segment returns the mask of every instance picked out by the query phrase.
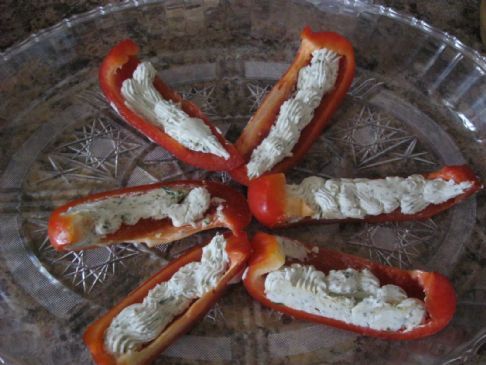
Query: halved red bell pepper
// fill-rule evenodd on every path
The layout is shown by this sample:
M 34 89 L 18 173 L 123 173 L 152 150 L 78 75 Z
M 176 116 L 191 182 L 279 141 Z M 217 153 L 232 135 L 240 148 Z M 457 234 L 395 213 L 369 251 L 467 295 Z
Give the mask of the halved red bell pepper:
M 264 176 L 254 180 L 250 184 L 248 190 L 248 200 L 251 212 L 259 222 L 269 227 L 282 227 L 297 224 L 317 222 L 322 223 L 330 223 L 356 221 L 361 220 L 349 218 L 338 220 L 315 220 L 310 217 L 313 213 L 302 199 L 296 199 L 286 193 L 286 179 L 283 173 Z M 389 221 L 402 221 L 425 220 L 439 213 L 464 200 L 482 188 L 481 183 L 470 168 L 466 165 L 447 166 L 435 172 L 423 175 L 428 179 L 441 178 L 445 180 L 453 180 L 457 183 L 470 181 L 473 185 L 460 195 L 441 204 L 432 204 L 416 214 L 404 214 L 398 209 L 390 213 L 373 216 L 367 216 L 362 219 L 367 222 L 374 223 Z
M 242 271 L 250 254 L 250 246 L 245 233 L 241 233 L 238 237 L 231 234 L 225 234 L 226 242 L 226 250 L 230 260 L 230 266 L 213 290 L 202 297 L 194 301 L 188 309 L 165 328 L 163 332 L 153 341 L 139 351 L 133 351 L 118 357 L 106 350 L 104 343 L 105 332 L 115 317 L 126 307 L 133 304 L 142 302 L 150 290 L 158 284 L 167 281 L 183 266 L 191 262 L 200 261 L 203 245 L 194 247 L 147 280 L 113 308 L 89 326 L 83 337 L 85 342 L 89 349 L 96 364 L 101 365 L 137 365 L 148 364 L 152 361 L 174 341 L 191 328 L 204 316 L 211 307 L 221 296 L 231 280 Z
M 355 71 L 355 59 L 352 44 L 345 38 L 337 33 L 329 32 L 313 32 L 310 27 L 305 27 L 301 35 L 301 44 L 296 56 L 288 70 L 265 97 L 263 101 L 242 132 L 235 144 L 238 150 L 248 162 L 254 149 L 258 146 L 269 133 L 279 113 L 281 105 L 290 97 L 295 89 L 300 69 L 309 64 L 314 50 L 324 48 L 329 49 L 341 55 L 338 75 L 334 89 L 329 93 L 325 95 L 315 112 L 312 121 L 303 129 L 298 142 L 292 150 L 292 156 L 285 158 L 266 173 L 283 172 L 297 163 L 303 156 L 318 137 L 345 96 L 353 80 Z M 231 176 L 237 181 L 245 185 L 249 183 L 246 164 L 230 172 Z
M 396 340 L 409 340 L 429 336 L 443 329 L 450 321 L 454 314 L 456 306 L 456 296 L 453 286 L 447 278 L 439 273 L 416 270 L 404 270 L 376 263 L 363 258 L 320 247 L 302 244 L 308 250 L 308 256 L 301 263 L 307 265 L 312 265 L 317 269 L 327 274 L 331 270 L 343 270 L 349 268 L 357 270 L 369 269 L 380 281 L 381 285 L 391 284 L 399 286 L 406 291 L 407 295 L 424 301 L 427 314 L 425 322 L 416 328 L 406 331 L 383 331 L 355 325 L 341 321 L 297 310 L 284 305 L 272 302 L 265 296 L 264 281 L 267 274 L 278 269 L 284 265 L 300 261 L 293 259 L 287 259 L 280 245 L 276 236 L 261 232 L 257 232 L 251 241 L 253 252 L 244 279 L 244 285 L 251 296 L 264 305 L 275 310 L 288 314 L 296 318 L 320 323 L 370 336 Z
M 244 229 L 252 219 L 244 196 L 236 190 L 220 183 L 209 181 L 173 181 L 126 188 L 95 194 L 75 200 L 56 209 L 51 215 L 48 225 L 48 235 L 51 243 L 56 250 L 75 250 L 84 249 L 101 245 L 106 245 L 123 242 L 144 242 L 151 247 L 155 245 L 171 242 L 191 235 L 204 230 L 226 227 L 237 233 Z M 169 218 L 160 220 L 142 219 L 133 225 L 123 225 L 115 232 L 104 236 L 100 236 L 98 241 L 90 245 L 77 247 L 76 243 L 83 239 L 83 228 L 78 225 L 73 217 L 66 214 L 69 209 L 78 205 L 108 198 L 149 191 L 162 187 L 185 190 L 193 189 L 197 187 L 205 187 L 213 198 L 218 198 L 218 204 L 212 203 L 205 216 L 193 225 L 186 225 L 179 227 L 173 226 Z
M 121 92 L 121 88 L 123 81 L 131 77 L 139 62 L 137 55 L 140 49 L 132 40 L 128 39 L 121 42 L 112 49 L 104 59 L 99 71 L 99 80 L 101 88 L 105 96 L 111 104 L 124 119 L 129 124 L 153 141 L 157 143 L 174 155 L 180 160 L 194 166 L 213 171 L 227 171 L 235 168 L 243 163 L 242 157 L 233 145 L 226 140 L 210 122 L 207 117 L 194 103 L 184 99 L 167 85 L 157 76 L 154 81 L 154 86 L 164 98 L 180 105 L 181 109 L 192 117 L 201 119 L 209 128 L 230 155 L 228 160 L 210 153 L 199 152 L 188 149 L 164 132 L 163 129 L 148 121 L 125 105 L 125 100 Z

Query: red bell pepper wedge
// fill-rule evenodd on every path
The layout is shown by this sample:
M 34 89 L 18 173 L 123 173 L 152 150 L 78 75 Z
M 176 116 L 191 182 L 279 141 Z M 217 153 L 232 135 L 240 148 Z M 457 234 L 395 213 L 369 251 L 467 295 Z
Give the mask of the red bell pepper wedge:
M 228 160 L 210 153 L 199 152 L 188 149 L 164 132 L 163 129 L 148 121 L 125 105 L 125 100 L 121 92 L 121 88 L 123 81 L 131 77 L 139 62 L 137 55 L 140 49 L 132 40 L 128 39 L 121 42 L 110 51 L 103 61 L 99 71 L 99 83 L 106 98 L 126 122 L 153 141 L 157 143 L 174 155 L 180 160 L 194 166 L 211 171 L 227 171 L 235 168 L 244 162 L 242 157 L 233 145 L 226 140 L 210 122 L 207 117 L 194 103 L 184 99 L 167 85 L 157 76 L 154 81 L 154 86 L 164 98 L 180 105 L 181 109 L 192 117 L 201 119 L 211 130 L 230 155 Z
M 251 216 L 244 196 L 236 190 L 220 183 L 209 181 L 173 181 L 126 188 L 92 195 L 75 200 L 56 209 L 51 215 L 48 225 L 48 236 L 53 247 L 58 251 L 86 249 L 102 245 L 106 245 L 123 242 L 145 242 L 150 246 L 171 242 L 191 235 L 204 230 L 226 227 L 236 233 L 244 229 L 251 221 Z M 192 189 L 198 187 L 205 187 L 214 199 L 219 197 L 222 208 L 218 213 L 217 208 L 213 203 L 204 217 L 193 225 L 186 225 L 179 227 L 173 226 L 170 219 L 155 220 L 151 219 L 142 219 L 134 225 L 123 225 L 115 232 L 104 236 L 100 236 L 98 241 L 89 246 L 76 246 L 83 238 L 83 230 L 73 217 L 65 214 L 71 207 L 82 204 L 112 197 L 117 197 L 134 193 L 146 192 L 161 187 L 176 189 Z
M 360 219 L 316 220 L 311 218 L 312 213 L 304 202 L 300 199 L 296 199 L 286 194 L 286 179 L 284 173 L 266 175 L 252 181 L 248 188 L 248 200 L 251 212 L 259 222 L 269 227 L 281 227 L 305 223 L 331 223 L 355 221 L 361 221 Z M 416 214 L 404 214 L 398 209 L 390 213 L 373 216 L 366 216 L 361 220 L 372 223 L 391 221 L 402 221 L 425 220 L 439 213 L 464 200 L 482 188 L 481 183 L 470 168 L 466 165 L 447 166 L 435 172 L 423 175 L 428 179 L 441 178 L 445 180 L 453 180 L 457 183 L 468 181 L 472 182 L 472 186 L 460 195 L 441 204 L 432 204 Z
M 261 232 L 257 232 L 253 238 L 251 243 L 253 251 L 244 279 L 244 284 L 248 292 L 253 298 L 269 308 L 285 313 L 299 319 L 307 320 L 355 332 L 360 334 L 393 340 L 409 340 L 429 336 L 443 329 L 450 321 L 454 314 L 456 306 L 456 296 L 453 286 L 447 278 L 439 273 L 416 270 L 404 270 L 384 265 L 359 257 L 320 247 L 302 244 L 308 251 L 308 257 L 300 262 L 307 265 L 312 265 L 322 272 L 327 273 L 331 270 L 343 270 L 349 268 L 357 270 L 369 269 L 380 281 L 381 285 L 392 284 L 399 286 L 405 290 L 409 297 L 417 298 L 424 301 L 427 313 L 427 317 L 424 323 L 414 329 L 406 331 L 383 331 L 355 325 L 334 319 L 304 312 L 271 301 L 265 296 L 264 288 L 265 274 L 278 269 L 287 263 L 299 262 L 294 259 L 287 260 L 276 236 Z
M 230 266 L 213 290 L 195 301 L 183 314 L 179 316 L 171 323 L 166 328 L 156 339 L 139 351 L 131 352 L 118 357 L 106 350 L 104 344 L 104 336 L 113 319 L 126 307 L 133 304 L 142 302 L 150 290 L 158 284 L 167 281 L 183 266 L 191 262 L 200 261 L 203 245 L 192 248 L 146 281 L 105 314 L 90 325 L 83 336 L 84 341 L 89 349 L 96 364 L 101 365 L 137 365 L 148 364 L 152 361 L 173 342 L 196 324 L 222 295 L 232 279 L 243 270 L 250 255 L 250 246 L 246 234 L 242 233 L 238 236 L 225 233 L 226 243 L 226 250 L 230 260 Z
M 235 144 L 238 150 L 248 162 L 254 149 L 258 146 L 269 133 L 271 128 L 275 122 L 281 106 L 291 95 L 295 88 L 300 69 L 309 64 L 314 50 L 323 48 L 327 48 L 341 55 L 337 80 L 333 91 L 325 95 L 320 104 L 316 109 L 312 121 L 303 129 L 298 142 L 292 150 L 292 156 L 286 158 L 273 167 L 268 173 L 282 172 L 293 166 L 300 160 L 327 125 L 331 117 L 344 98 L 353 80 L 355 71 L 355 59 L 352 44 L 345 38 L 337 33 L 329 32 L 313 32 L 310 27 L 305 27 L 301 35 L 301 44 L 297 54 L 290 67 L 267 95 L 242 132 Z M 243 165 L 231 172 L 231 176 L 237 181 L 248 186 L 249 180 L 246 165 Z

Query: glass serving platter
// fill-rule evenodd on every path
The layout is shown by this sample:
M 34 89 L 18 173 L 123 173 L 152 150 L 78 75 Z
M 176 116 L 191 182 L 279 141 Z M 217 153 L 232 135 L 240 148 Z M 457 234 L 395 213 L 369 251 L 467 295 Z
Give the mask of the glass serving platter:
M 354 43 L 358 67 L 354 85 L 330 125 L 298 166 L 289 172 L 292 182 L 312 174 L 328 177 L 373 177 L 431 171 L 442 165 L 468 163 L 486 182 L 486 60 L 453 37 L 412 18 L 364 1 L 195 1 L 131 1 L 104 7 L 70 18 L 3 53 L 0 62 L 0 286 L 0 364 L 89 364 L 91 359 L 80 338 L 86 325 L 117 302 L 142 281 L 188 247 L 208 237 L 207 233 L 154 249 L 132 244 L 59 254 L 51 248 L 46 237 L 46 225 L 50 212 L 58 205 L 83 195 L 110 189 L 171 179 L 209 178 L 235 185 L 225 173 L 209 173 L 183 164 L 122 122 L 103 99 L 97 83 L 97 69 L 105 53 L 120 40 L 129 37 L 140 45 L 143 58 L 153 62 L 162 78 L 186 97 L 196 102 L 233 142 L 264 96 L 290 63 L 299 44 L 299 33 L 307 23 L 315 30 L 332 30 L 343 34 Z M 387 364 L 459 364 L 471 359 L 486 340 L 486 267 L 485 192 L 436 217 L 422 222 L 377 224 L 340 224 L 279 230 L 281 234 L 350 252 L 396 266 L 440 271 L 450 277 L 458 293 L 458 309 L 452 323 L 437 335 L 417 341 L 388 342 L 306 322 L 268 310 L 250 298 L 241 285 L 233 285 L 202 321 L 161 355 L 156 364 L 352 364 L 365 362 Z M 254 222 L 249 231 L 260 228 Z

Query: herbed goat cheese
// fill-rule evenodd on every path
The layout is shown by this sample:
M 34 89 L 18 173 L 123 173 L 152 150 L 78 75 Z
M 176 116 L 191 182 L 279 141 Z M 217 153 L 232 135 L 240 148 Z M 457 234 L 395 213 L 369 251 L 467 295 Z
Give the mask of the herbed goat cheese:
M 412 175 L 406 178 L 396 177 L 388 177 L 384 179 L 325 179 L 313 176 L 305 179 L 298 185 L 286 185 L 287 194 L 304 200 L 314 213 L 312 218 L 319 219 L 363 218 L 368 215 L 377 215 L 385 213 L 390 213 L 399 208 L 402 214 L 414 214 L 423 210 L 431 204 L 440 204 L 459 195 L 472 186 L 471 182 L 465 181 L 458 184 L 451 180 L 435 179 L 426 179 L 421 175 Z
M 299 140 L 301 132 L 313 119 L 314 111 L 319 105 L 324 95 L 333 89 L 338 75 L 340 55 L 330 50 L 324 48 L 313 51 L 310 64 L 299 71 L 297 86 L 294 94 L 282 104 L 275 123 L 270 130 L 269 134 L 253 152 L 247 166 L 247 174 L 250 179 L 256 178 L 269 170 L 279 162 L 285 158 L 292 155 L 292 150 Z
M 183 111 L 178 105 L 171 101 L 164 99 L 160 93 L 154 87 L 153 82 L 156 75 L 156 71 L 150 62 L 143 62 L 138 65 L 133 74 L 133 77 L 125 80 L 122 85 L 121 92 L 125 100 L 125 104 L 132 110 L 148 119 L 152 123 L 163 128 L 164 132 L 190 150 L 213 154 L 228 160 L 230 156 L 228 152 L 221 144 L 206 124 L 201 119 L 192 117 Z
M 425 303 L 415 298 L 409 298 L 403 289 L 394 285 L 388 285 L 380 286 L 379 280 L 367 269 L 359 271 L 349 268 L 345 270 L 332 270 L 326 275 L 311 265 L 293 264 L 268 273 L 265 280 L 265 296 L 273 302 L 282 304 L 288 307 L 309 313 L 334 319 L 348 323 L 377 330 L 389 331 L 410 330 L 421 325 L 426 317 Z
M 121 355 L 139 350 L 143 345 L 152 341 L 158 337 L 174 318 L 186 311 L 193 302 L 215 288 L 221 278 L 227 270 L 229 265 L 229 258 L 226 252 L 226 241 L 224 237 L 218 234 L 204 247 L 200 262 L 192 262 L 181 267 L 168 281 L 160 283 L 150 290 L 141 303 L 133 304 L 125 308 L 115 317 L 105 333 L 105 348 L 113 354 Z
M 201 219 L 210 206 L 211 196 L 207 189 L 203 187 L 198 187 L 185 191 L 162 187 L 143 192 L 139 192 L 106 198 L 95 201 L 77 205 L 67 210 L 63 215 L 73 217 L 79 225 L 83 225 L 85 231 L 95 235 L 105 235 L 116 232 L 122 225 L 135 225 L 139 220 L 150 218 L 156 220 L 170 218 L 174 226 L 178 227 L 188 224 L 194 225 L 197 220 Z

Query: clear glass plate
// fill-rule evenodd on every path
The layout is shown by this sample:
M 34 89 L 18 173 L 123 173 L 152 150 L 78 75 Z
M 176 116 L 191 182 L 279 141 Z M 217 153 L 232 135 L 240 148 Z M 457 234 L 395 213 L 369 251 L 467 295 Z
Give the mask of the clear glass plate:
M 98 88 L 97 69 L 105 53 L 120 40 L 129 36 L 141 46 L 143 58 L 153 61 L 164 80 L 199 105 L 233 141 L 267 91 L 291 61 L 299 44 L 299 33 L 307 23 L 315 30 L 332 30 L 344 34 L 355 46 L 358 68 L 352 89 L 328 128 L 299 166 L 289 172 L 294 182 L 310 174 L 346 177 L 370 177 L 431 171 L 445 164 L 469 163 L 486 181 L 486 60 L 454 38 L 415 19 L 401 15 L 389 9 L 359 1 L 326 1 L 321 4 L 293 1 L 238 1 L 198 0 L 181 2 L 136 1 L 103 7 L 65 21 L 5 52 L 0 61 L 0 222 L 0 362 L 16 364 L 86 364 L 91 360 L 80 338 L 87 324 L 123 297 L 135 286 L 187 247 L 209 235 L 203 234 L 162 248 L 148 249 L 141 245 L 128 244 L 82 252 L 55 253 L 46 239 L 46 221 L 53 208 L 67 201 L 89 193 L 125 186 L 179 178 L 210 178 L 230 182 L 228 176 L 194 169 L 180 162 L 122 122 L 106 104 Z M 452 323 L 441 333 L 419 341 L 388 342 L 298 320 L 267 310 L 249 298 L 241 285 L 233 285 L 200 324 L 166 350 L 157 362 L 166 364 L 229 363 L 248 364 L 352 364 L 365 362 L 387 364 L 456 364 L 468 360 L 486 340 L 486 267 L 485 192 L 428 221 L 396 224 L 349 224 L 292 228 L 280 233 L 406 268 L 437 270 L 451 277 L 457 291 L 459 305 Z

